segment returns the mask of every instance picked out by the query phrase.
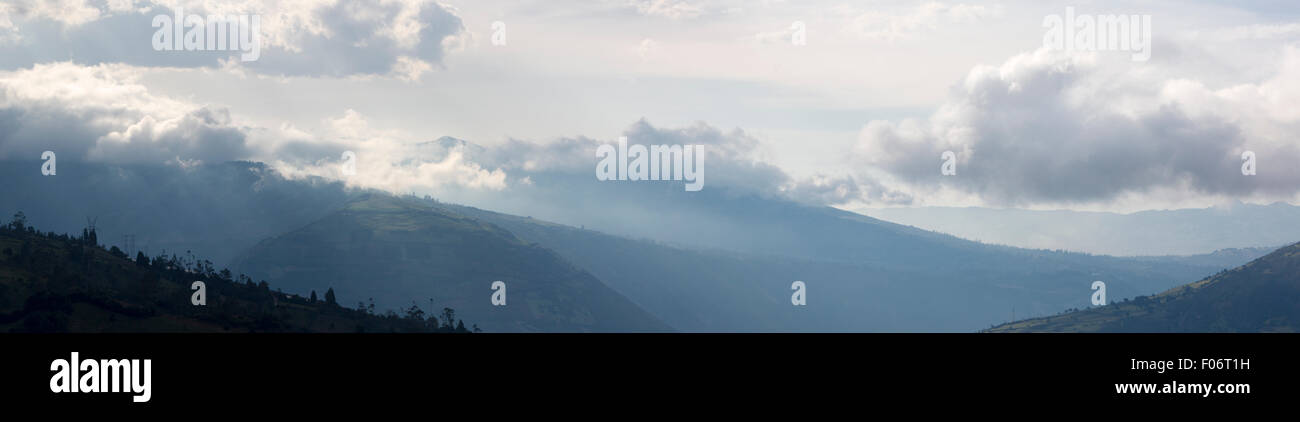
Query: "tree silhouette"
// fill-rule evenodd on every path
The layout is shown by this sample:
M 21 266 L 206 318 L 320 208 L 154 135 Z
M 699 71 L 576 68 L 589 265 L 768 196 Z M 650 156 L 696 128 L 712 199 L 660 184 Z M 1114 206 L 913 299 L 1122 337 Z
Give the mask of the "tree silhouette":
M 412 306 L 405 310 L 406 318 L 420 320 L 424 320 L 424 311 L 422 310 L 413 302 Z
M 454 309 L 445 307 L 443 311 L 442 319 L 443 321 L 443 328 L 448 331 L 453 330 L 453 321 L 455 321 L 454 316 Z
M 22 211 L 18 211 L 13 217 L 13 221 L 9 225 L 16 231 L 24 231 L 26 228 L 27 219 L 25 215 Z
M 359 332 L 441 332 L 464 331 L 465 323 L 453 324 L 451 309 L 445 309 L 449 322 L 442 323 L 414 303 L 402 315 L 389 309 L 381 316 L 375 316 L 373 299 L 367 304 L 358 303 L 358 312 L 338 307 L 336 293 L 329 287 L 323 304 L 313 289 L 307 297 L 283 293 L 278 287 L 272 293 L 268 282 L 257 282 L 243 273 L 234 278 L 228 269 L 214 268 L 211 262 L 189 255 L 182 257 L 164 251 L 152 259 L 139 250 L 133 260 L 120 247 L 91 244 L 93 229 L 86 227 L 81 237 L 39 231 L 25 223 L 25 216 L 19 214 L 10 222 L 0 222 L 0 272 L 15 270 L 31 273 L 33 281 L 29 283 L 21 278 L 13 281 L 25 286 L 32 285 L 31 291 L 10 299 L 24 304 L 18 313 L 0 313 L 0 321 L 8 324 L 11 331 L 57 332 L 73 329 L 87 320 L 144 331 L 156 330 L 149 317 L 163 316 L 168 319 L 203 320 L 224 331 L 292 332 L 336 331 L 354 328 Z M 155 293 L 160 290 L 189 289 L 192 281 L 205 281 L 209 292 L 222 291 L 221 299 L 212 307 L 197 313 L 188 300 L 178 301 Z M 101 260 L 115 271 L 92 271 L 82 265 L 91 261 L 90 256 Z M 87 303 L 93 308 L 110 312 L 106 319 L 98 313 L 87 313 L 72 304 Z M 0 279 L 0 296 L 7 296 L 4 287 L 11 281 Z M 295 304 L 269 311 L 270 304 Z M 313 314 L 331 316 L 327 318 L 311 318 Z

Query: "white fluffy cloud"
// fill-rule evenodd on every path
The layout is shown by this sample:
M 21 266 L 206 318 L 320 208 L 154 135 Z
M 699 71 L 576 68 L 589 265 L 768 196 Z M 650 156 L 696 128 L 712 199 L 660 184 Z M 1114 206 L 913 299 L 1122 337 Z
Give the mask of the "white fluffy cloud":
M 415 191 L 436 192 L 451 186 L 480 190 L 501 190 L 507 187 L 507 173 L 501 169 L 488 169 L 468 158 L 465 144 L 433 141 L 421 141 L 399 131 L 373 128 L 364 116 L 353 110 L 346 110 L 342 116 L 326 121 L 326 131 L 319 138 L 297 141 L 298 145 L 313 143 L 323 149 L 298 148 L 288 145 L 265 159 L 288 177 L 317 176 L 344 181 L 350 186 L 379 189 L 400 193 Z M 344 152 L 354 153 L 354 173 L 345 172 Z M 317 158 L 312 160 L 313 154 L 296 154 L 301 151 L 314 151 Z
M 121 65 L 82 66 L 64 62 L 39 65 L 19 71 L 0 73 L 0 159 L 32 159 L 45 150 L 55 151 L 61 159 L 88 160 L 123 163 L 180 160 L 226 161 L 243 158 L 249 154 L 243 129 L 234 125 L 227 110 L 189 103 L 185 101 L 151 95 L 137 80 L 138 69 Z
M 739 129 L 725 131 L 702 122 L 683 127 L 657 127 L 643 119 L 632 124 L 621 132 L 629 144 L 652 145 L 702 145 L 705 151 L 704 170 L 707 189 L 723 190 L 735 194 L 780 198 L 819 205 L 869 201 L 895 204 L 911 202 L 905 193 L 887 189 L 869 179 L 861 179 L 848 175 L 817 175 L 805 178 L 795 178 L 762 158 L 760 140 Z M 513 139 L 503 145 L 473 154 L 472 158 L 493 167 L 502 168 L 519 178 L 551 172 L 587 176 L 591 176 L 597 161 L 595 151 L 600 144 L 612 144 L 617 141 L 577 137 L 559 139 L 542 143 Z
M 341 151 L 356 150 L 362 168 L 379 169 L 354 183 L 397 190 L 447 182 L 497 190 L 529 179 L 540 186 L 549 182 L 528 172 L 591 172 L 590 138 L 565 138 L 515 151 L 456 149 L 423 142 L 448 133 L 491 145 L 510 138 L 551 139 L 560 134 L 583 134 L 608 140 L 616 133 L 736 147 L 710 156 L 707 185 L 833 204 L 853 201 L 945 205 L 1029 204 L 1094 205 L 1124 197 L 1145 201 L 1161 191 L 1175 197 L 1286 198 L 1294 194 L 1297 103 L 1295 48 L 1273 48 L 1300 35 L 1295 23 L 1220 5 L 1191 4 L 1157 15 L 1153 61 L 1139 65 L 1037 51 L 1005 59 L 1040 44 L 1043 13 L 1061 13 L 1056 5 L 1026 7 L 969 1 L 873 3 L 870 8 L 830 1 L 651 0 L 458 2 L 460 9 L 429 0 L 13 0 L 0 3 L 0 68 L 8 83 L 0 116 L 1 155 L 27 158 L 37 146 L 66 144 L 89 160 L 264 160 L 306 175 L 336 172 Z M 264 48 L 258 62 L 240 62 L 235 54 L 161 54 L 150 47 L 151 17 L 175 7 L 188 13 L 261 14 Z M 484 32 L 498 19 L 510 23 L 510 47 L 478 46 L 467 26 Z M 1259 175 L 1240 178 L 1240 151 L 1257 152 Z M 939 176 L 940 152 L 958 153 L 958 177 Z M 808 44 L 789 45 L 793 21 L 806 23 Z M 688 123 L 699 120 L 746 128 L 731 132 Z M 1119 2 L 1101 2 L 1089 10 L 1126 12 Z M 667 126 L 622 125 L 641 116 Z M 450 48 L 461 48 L 454 66 L 442 66 Z M 856 138 L 857 161 L 846 159 Z
M 324 129 L 311 133 L 287 123 L 275 129 L 241 125 L 228 109 L 154 94 L 138 82 L 141 68 L 118 64 L 82 65 L 65 62 L 39 65 L 18 71 L 0 72 L 0 160 L 37 160 L 45 150 L 54 151 L 62 164 L 89 161 L 121 164 L 154 163 L 186 165 L 242 160 L 264 161 L 289 176 L 316 175 L 343 180 L 353 186 L 403 192 L 414 189 L 435 190 L 449 186 L 495 190 L 504 189 L 506 176 L 503 170 L 488 170 L 466 159 L 461 148 L 429 144 L 399 131 L 373 128 L 363 115 L 351 110 L 325 122 Z M 343 175 L 340 167 L 343 150 L 356 154 L 356 175 Z
M 1276 74 L 1264 81 L 1213 88 L 1193 79 L 1167 76 L 1176 72 L 1156 64 L 1121 64 L 1118 73 L 1092 55 L 1072 55 L 1044 50 L 1018 55 L 997 66 L 975 67 L 954 91 L 953 98 L 927 119 L 870 122 L 861 131 L 857 157 L 869 167 L 884 171 L 889 181 L 923 196 L 954 192 L 976 196 L 986 203 L 998 205 L 1072 204 L 1112 201 L 1126 196 L 1179 191 L 1185 196 L 1291 199 L 1300 191 L 1300 145 L 1296 138 L 1300 123 L 1300 48 L 1289 46 L 1282 49 Z M 953 151 L 957 156 L 957 176 L 940 175 L 941 152 Z M 1241 170 L 1245 150 L 1256 153 L 1258 175 L 1244 176 Z M 1131 66 L 1151 66 L 1137 71 Z

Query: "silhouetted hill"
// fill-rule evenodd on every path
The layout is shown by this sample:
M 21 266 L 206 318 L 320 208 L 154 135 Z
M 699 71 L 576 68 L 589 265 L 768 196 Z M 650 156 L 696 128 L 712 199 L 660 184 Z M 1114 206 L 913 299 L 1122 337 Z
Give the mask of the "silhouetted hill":
M 550 250 L 521 240 L 502 228 L 471 218 L 384 194 L 364 194 L 345 207 L 297 230 L 263 241 L 248 251 L 239 262 L 240 271 L 263 276 L 290 291 L 301 292 L 333 285 L 341 301 L 364 301 L 372 299 L 381 307 L 403 307 L 432 299 L 453 307 L 487 331 L 667 331 L 672 329 L 586 272 L 568 263 Z M 506 306 L 492 306 L 492 283 L 499 280 L 506 284 Z
M 456 331 L 454 321 L 444 318 L 442 323 L 426 317 L 422 310 L 410 309 L 408 314 L 381 316 L 328 303 L 324 298 L 325 289 L 315 300 L 274 290 L 265 282 L 256 283 L 242 275 L 233 276 L 227 270 L 215 271 L 210 262 L 191 257 L 163 256 L 149 258 L 140 253 L 133 261 L 115 247 L 108 251 L 95 244 L 96 234 L 92 231 L 81 237 L 43 233 L 21 223 L 11 222 L 0 229 L 0 331 L 33 332 L 414 332 Z M 206 291 L 206 306 L 196 306 L 191 303 L 191 284 L 203 280 Z
M 57 176 L 42 176 L 37 168 L 22 163 L 0 161 L 0 215 L 9 217 L 18 211 L 24 211 L 34 225 L 55 233 L 76 232 L 85 226 L 87 216 L 98 218 L 100 244 L 123 246 L 123 235 L 134 235 L 136 247 L 151 255 L 189 251 L 213 261 L 216 265 L 228 267 L 235 256 L 263 239 L 298 227 L 342 206 L 349 197 L 342 184 L 311 177 L 290 180 L 262 163 L 238 162 L 214 163 L 182 168 L 170 165 L 117 165 L 77 162 L 60 162 Z
M 1300 332 L 1300 243 L 1276 250 L 1272 253 L 1237 268 L 1151 296 L 1053 316 L 1020 321 L 991 328 L 993 332 Z

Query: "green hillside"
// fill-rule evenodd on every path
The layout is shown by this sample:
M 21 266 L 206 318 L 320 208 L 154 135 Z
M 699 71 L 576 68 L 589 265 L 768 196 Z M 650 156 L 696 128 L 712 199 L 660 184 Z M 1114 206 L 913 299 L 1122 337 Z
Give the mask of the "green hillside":
M 321 296 L 302 297 L 273 290 L 267 282 L 255 283 L 244 275 L 234 276 L 227 270 L 215 271 L 210 262 L 191 257 L 170 256 L 146 257 L 139 253 L 133 261 L 115 247 L 108 251 L 97 245 L 95 231 L 86 231 L 81 237 L 39 232 L 20 217 L 0 228 L 0 332 L 430 332 L 466 331 L 449 308 L 439 315 L 442 322 L 419 309 L 406 309 L 404 314 L 376 315 L 370 312 L 342 307 L 326 300 L 326 289 L 319 290 Z M 193 282 L 203 281 L 206 291 L 206 304 L 200 307 L 191 303 Z
M 991 332 L 1300 332 L 1300 242 L 1280 249 L 1247 264 L 1187 285 L 1177 287 L 1156 295 L 1048 317 L 1013 322 L 992 328 Z
M 365 194 L 351 201 L 347 206 L 299 229 L 258 243 L 235 264 L 243 272 L 263 277 L 294 293 L 333 286 L 341 302 L 374 301 L 379 307 L 404 307 L 433 300 L 456 309 L 487 331 L 502 332 L 669 331 L 669 327 L 587 273 L 569 263 L 550 250 L 521 240 L 502 228 L 472 218 L 383 194 Z M 493 281 L 506 283 L 506 306 L 492 306 Z

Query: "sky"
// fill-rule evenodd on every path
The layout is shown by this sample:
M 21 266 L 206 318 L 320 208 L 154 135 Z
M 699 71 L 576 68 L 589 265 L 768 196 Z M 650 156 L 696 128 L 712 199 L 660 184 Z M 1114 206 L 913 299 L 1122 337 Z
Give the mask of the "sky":
M 518 0 L 426 1 L 416 0 L 7 0 L 0 4 L 0 160 L 35 159 L 50 149 L 64 162 L 165 163 L 180 166 L 235 160 L 266 161 L 287 175 L 339 178 L 354 186 L 445 196 L 468 191 L 507 193 L 543 170 L 593 174 L 596 147 L 627 135 L 629 142 L 709 145 L 709 188 L 733 189 L 852 210 L 886 207 L 959 206 L 1128 212 L 1213 205 L 1232 201 L 1300 204 L 1300 6 L 1288 1 L 1074 1 Z M 232 15 L 258 19 L 257 50 L 194 51 L 158 49 L 185 43 L 159 39 L 159 16 L 174 17 L 179 9 L 186 15 Z M 1051 21 L 1068 16 L 1121 16 L 1149 23 L 1149 39 L 1134 25 L 1134 40 L 1150 41 L 1144 51 L 1081 51 L 1050 43 Z M 343 172 L 343 152 L 355 152 L 357 174 Z M 943 175 L 943 152 L 952 151 L 955 174 Z M 1242 174 L 1245 152 L 1254 153 L 1254 175 Z M 445 136 L 469 142 L 434 142 Z

